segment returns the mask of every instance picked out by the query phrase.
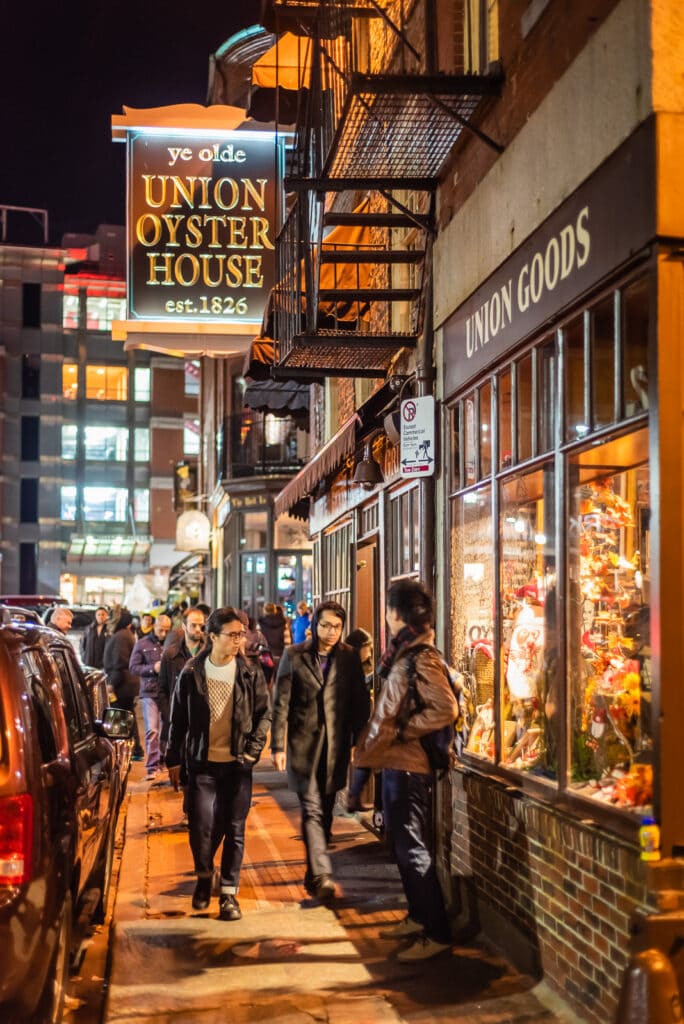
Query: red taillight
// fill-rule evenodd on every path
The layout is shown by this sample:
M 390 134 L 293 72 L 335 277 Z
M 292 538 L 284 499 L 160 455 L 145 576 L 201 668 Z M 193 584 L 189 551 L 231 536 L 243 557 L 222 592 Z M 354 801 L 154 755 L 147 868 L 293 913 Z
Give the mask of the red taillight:
M 0 797 L 0 885 L 22 885 L 31 879 L 33 833 L 33 801 L 29 794 L 10 797 Z

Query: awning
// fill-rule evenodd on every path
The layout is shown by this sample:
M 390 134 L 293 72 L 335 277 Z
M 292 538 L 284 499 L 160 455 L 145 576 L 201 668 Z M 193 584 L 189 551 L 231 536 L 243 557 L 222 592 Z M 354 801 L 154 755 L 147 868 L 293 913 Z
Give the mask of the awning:
M 290 415 L 300 419 L 304 413 L 308 416 L 310 403 L 309 398 L 310 385 L 298 383 L 294 381 L 275 381 L 269 380 L 248 383 L 243 394 L 243 403 L 255 411 L 271 412 L 282 416 Z
M 317 484 L 341 465 L 347 456 L 354 452 L 356 444 L 356 427 L 361 421 L 357 413 L 354 413 L 336 433 L 278 494 L 274 502 L 275 516 L 289 512 L 302 499 L 313 491 Z
M 271 378 L 274 354 L 274 343 L 272 339 L 264 336 L 258 336 L 252 342 L 243 367 L 243 376 L 247 382 L 243 398 L 244 404 L 256 411 L 271 412 L 281 416 L 292 415 L 303 426 L 307 426 L 310 401 L 310 384 L 293 381 L 276 381 Z
M 112 340 L 124 342 L 124 350 L 146 350 L 177 357 L 198 358 L 205 356 L 218 358 L 245 353 L 253 340 L 253 332 L 258 326 L 227 324 L 193 324 L 190 333 L 186 325 L 178 325 L 139 321 L 113 321 L 112 326 Z

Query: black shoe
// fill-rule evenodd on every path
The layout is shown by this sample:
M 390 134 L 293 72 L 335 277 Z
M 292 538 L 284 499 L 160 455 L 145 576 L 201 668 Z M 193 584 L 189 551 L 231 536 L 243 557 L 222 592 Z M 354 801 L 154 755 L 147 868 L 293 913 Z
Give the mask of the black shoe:
M 315 895 L 315 882 L 313 877 L 308 871 L 305 875 L 304 882 L 304 887 L 309 895 Z
M 334 899 L 335 895 L 335 887 L 332 878 L 328 875 L 321 875 L 314 879 L 314 891 L 316 899 L 324 905 L 330 905 Z
M 219 920 L 226 921 L 236 921 L 241 919 L 242 915 L 238 902 L 235 896 L 231 894 L 221 894 L 219 901 Z
M 196 910 L 205 910 L 209 907 L 211 895 L 212 876 L 204 876 L 198 878 L 192 899 L 192 907 Z

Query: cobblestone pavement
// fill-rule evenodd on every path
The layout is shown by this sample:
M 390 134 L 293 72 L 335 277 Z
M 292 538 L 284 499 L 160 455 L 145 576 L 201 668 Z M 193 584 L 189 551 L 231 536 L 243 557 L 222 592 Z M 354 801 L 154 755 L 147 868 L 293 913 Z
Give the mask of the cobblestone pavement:
M 268 764 L 256 768 L 253 804 L 248 821 L 246 853 L 239 896 L 244 918 L 234 924 L 217 921 L 217 896 L 207 912 L 197 913 L 190 908 L 194 880 L 187 831 L 181 823 L 181 799 L 164 780 L 150 786 L 143 778 L 140 766 L 133 766 L 126 806 L 125 838 L 110 933 L 107 997 L 103 1020 L 108 1024 L 136 1021 L 145 1024 L 243 1024 L 264 1021 L 274 1024 L 383 1024 L 456 1022 L 460 1024 L 528 1024 L 579 1021 L 544 985 L 514 971 L 509 964 L 478 943 L 461 946 L 419 966 L 396 962 L 397 942 L 378 938 L 379 928 L 403 917 L 405 910 L 398 874 L 383 845 L 354 817 L 335 817 L 331 855 L 339 897 L 329 910 L 309 899 L 303 886 L 304 863 L 297 800 L 286 788 L 285 777 L 271 770 Z M 72 1013 L 73 1024 L 81 1024 L 83 1013 Z

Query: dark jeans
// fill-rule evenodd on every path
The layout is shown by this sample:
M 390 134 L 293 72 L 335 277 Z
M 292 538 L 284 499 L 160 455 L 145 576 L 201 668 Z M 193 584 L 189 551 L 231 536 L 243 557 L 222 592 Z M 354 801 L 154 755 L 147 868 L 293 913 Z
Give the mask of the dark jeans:
M 363 791 L 371 776 L 371 768 L 352 768 L 351 781 L 349 788 L 349 796 L 361 797 Z
M 446 943 L 450 941 L 450 927 L 432 853 L 432 805 L 433 775 L 384 768 L 382 774 L 382 794 L 386 833 L 390 848 L 397 863 L 408 905 L 409 917 L 423 926 L 426 936 L 436 941 Z
M 188 799 L 189 838 L 197 876 L 212 876 L 214 856 L 223 839 L 221 861 L 221 892 L 235 894 L 238 890 L 245 843 L 245 822 L 251 804 L 252 786 L 252 767 L 234 762 L 221 763 L 209 762 L 204 773 L 189 771 Z
M 330 875 L 332 871 L 331 863 L 327 848 L 331 835 L 333 812 L 337 792 L 325 793 L 325 778 L 326 762 L 325 748 L 317 759 L 317 770 L 312 773 L 307 790 L 298 794 L 301 808 L 302 833 L 306 850 L 307 869 L 306 876 L 309 881 L 322 875 Z

